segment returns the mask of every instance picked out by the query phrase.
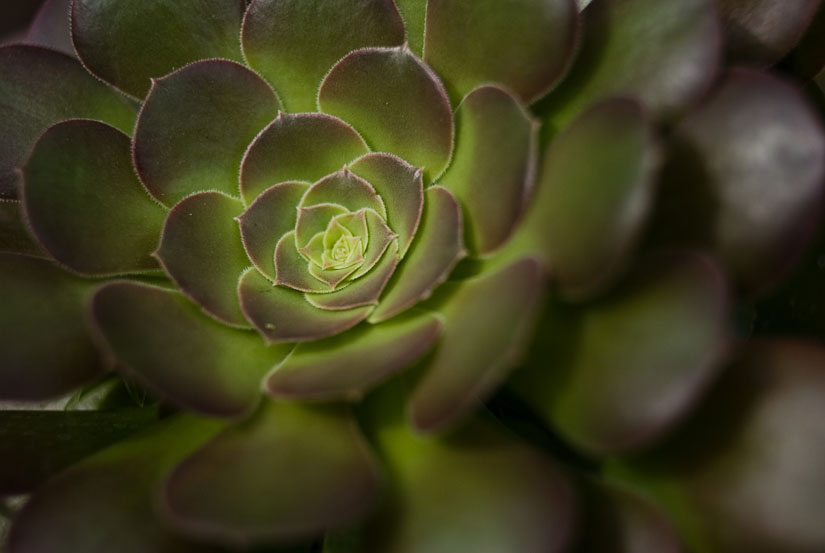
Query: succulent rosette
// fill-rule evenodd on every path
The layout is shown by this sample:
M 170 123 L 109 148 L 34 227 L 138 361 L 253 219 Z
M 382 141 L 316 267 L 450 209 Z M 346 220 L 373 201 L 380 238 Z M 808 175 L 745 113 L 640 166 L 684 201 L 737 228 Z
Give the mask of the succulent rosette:
M 789 331 L 817 339 L 815 316 L 795 326 L 782 319 L 788 296 L 824 305 L 815 283 L 825 174 L 825 140 L 819 107 L 824 60 L 821 1 L 605 0 L 46 0 L 25 36 L 0 47 L 0 479 L 9 553 L 253 550 L 406 553 L 694 552 L 813 552 L 825 549 L 819 513 L 825 511 L 825 349 L 814 340 L 762 338 Z

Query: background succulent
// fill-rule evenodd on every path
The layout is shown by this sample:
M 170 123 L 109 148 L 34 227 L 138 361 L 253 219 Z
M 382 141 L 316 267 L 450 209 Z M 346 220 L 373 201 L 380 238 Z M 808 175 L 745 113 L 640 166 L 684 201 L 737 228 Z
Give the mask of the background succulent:
M 817 0 L 591 0 L 154 0 L 47 0 L 26 35 L 0 48 L 0 487 L 9 552 L 186 551 L 467 552 L 816 552 L 825 549 L 821 512 L 825 509 L 825 359 L 819 234 L 825 164 L 823 9 Z

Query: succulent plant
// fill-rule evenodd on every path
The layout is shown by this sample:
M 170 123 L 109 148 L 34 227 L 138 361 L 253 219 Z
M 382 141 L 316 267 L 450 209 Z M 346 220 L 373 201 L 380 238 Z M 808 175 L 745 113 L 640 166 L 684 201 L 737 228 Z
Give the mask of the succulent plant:
M 46 0 L 24 38 L 0 46 L 0 518 L 10 553 L 260 551 L 426 553 L 677 552 L 813 552 L 825 550 L 825 350 L 819 238 L 825 180 L 823 8 L 818 0 L 157 0 Z M 786 307 L 798 297 L 807 303 L 805 315 Z

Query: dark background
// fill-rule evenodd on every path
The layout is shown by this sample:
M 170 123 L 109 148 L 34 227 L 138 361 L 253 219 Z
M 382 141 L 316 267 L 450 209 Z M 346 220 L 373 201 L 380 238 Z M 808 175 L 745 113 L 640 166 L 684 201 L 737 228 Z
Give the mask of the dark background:
M 33 18 L 43 0 L 0 0 L 2 4 L 2 17 L 0 17 L 0 40 L 2 40 L 8 35 L 26 28 Z

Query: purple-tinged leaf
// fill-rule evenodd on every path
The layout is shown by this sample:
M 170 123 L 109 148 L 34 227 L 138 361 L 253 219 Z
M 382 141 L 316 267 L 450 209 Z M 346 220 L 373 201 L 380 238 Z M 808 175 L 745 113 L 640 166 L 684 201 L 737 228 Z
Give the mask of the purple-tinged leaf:
M 151 194 L 163 203 L 170 206 L 191 193 L 207 190 L 216 190 L 232 195 L 238 195 L 238 174 L 241 160 L 250 142 L 278 114 L 278 100 L 269 85 L 255 73 L 240 64 L 225 60 L 205 60 L 188 65 L 154 82 L 138 118 L 134 138 L 134 161 L 141 179 Z
M 318 85 L 333 65 L 349 52 L 366 46 L 392 46 L 402 44 L 404 35 L 403 23 L 392 0 L 254 0 L 250 5 L 243 22 L 242 41 L 244 54 L 250 65 L 273 84 L 288 111 L 316 111 L 316 95 Z
M 360 519 L 377 502 L 382 482 L 378 466 L 349 411 L 340 406 L 308 407 L 292 403 L 280 403 L 264 400 L 257 413 L 245 421 L 227 429 L 180 464 L 166 480 L 162 507 L 166 520 L 191 535 L 237 547 L 314 537 L 328 530 L 346 526 Z
M 126 99 L 88 74 L 77 60 L 56 51 L 36 46 L 22 45 L 0 46 L 0 119 L 3 123 L 3 131 L 0 135 L 0 198 L 15 198 L 18 178 L 14 171 L 22 162 L 39 135 L 51 125 L 69 118 L 86 118 L 102 120 L 127 133 L 131 133 L 135 119 L 135 111 Z
M 367 48 L 352 52 L 338 62 L 325 77 L 318 91 L 318 105 L 322 111 L 339 117 L 351 123 L 361 134 L 373 150 L 396 154 L 414 166 L 421 168 L 431 181 L 445 169 L 450 158 L 453 142 L 453 120 L 451 108 L 444 89 L 437 76 L 406 47 L 393 48 Z
M 537 125 L 518 99 L 503 89 L 492 86 L 483 86 L 474 90 L 463 99 L 457 110 L 457 136 L 455 154 L 447 171 L 440 179 L 440 184 L 452 192 L 464 206 L 467 219 L 465 226 L 471 232 L 465 237 L 469 248 L 482 255 L 489 253 L 503 244 L 510 236 L 523 212 L 527 198 L 532 191 L 535 178 Z
M 719 0 L 720 13 L 725 29 L 725 43 L 728 56 L 735 62 L 768 66 L 778 61 L 793 48 L 802 37 L 822 0 Z
M 395 3 L 404 22 L 404 31 L 405 41 L 413 52 L 419 57 L 423 57 L 427 0 L 395 0 Z
M 825 531 L 821 516 L 825 508 L 825 433 L 821 422 L 825 419 L 825 354 L 819 344 L 784 341 L 759 341 L 747 344 L 693 418 L 667 441 L 648 453 L 615 466 L 608 472 L 652 496 L 664 506 L 692 551 L 736 553 L 771 552 L 805 553 L 825 550 Z
M 58 261 L 76 272 L 88 275 L 107 275 L 158 270 L 158 263 L 150 256 L 157 246 L 166 211 L 148 195 L 136 176 L 131 162 L 130 139 L 120 131 L 103 123 L 89 120 L 68 120 L 51 127 L 38 139 L 23 169 L 22 199 L 26 217 L 35 237 Z
M 603 0 L 589 4 L 582 13 L 584 29 L 580 51 L 570 73 L 539 110 L 551 122 L 549 128 L 561 128 L 593 103 L 608 96 L 621 95 L 636 97 L 658 117 L 673 118 L 705 92 L 716 77 L 721 56 L 721 30 L 714 0 L 684 0 L 674 1 L 648 0 Z
M 621 285 L 608 296 L 573 311 L 558 305 L 550 306 L 534 343 L 528 367 L 514 375 L 511 383 L 523 398 L 571 443 L 582 450 L 600 455 L 622 453 L 647 446 L 684 419 L 719 372 L 728 348 L 727 312 L 729 299 L 722 273 L 709 259 L 692 254 L 663 254 L 649 258 Z
M 274 254 L 275 276 L 274 283 L 280 287 L 287 287 L 293 291 L 324 293 L 331 292 L 335 287 L 314 276 L 310 271 L 310 264 L 298 249 L 295 237 L 295 232 L 291 231 L 283 236 L 278 242 Z M 348 274 L 354 272 L 354 267 Z
M 71 31 L 74 45 L 85 66 L 96 75 L 136 98 L 143 98 L 150 89 L 151 81 L 191 62 L 209 58 L 222 58 L 242 61 L 238 36 L 245 7 L 243 0 L 154 0 L 150 2 L 124 2 L 117 0 L 74 0 L 72 6 Z
M 301 201 L 300 206 L 307 207 L 323 203 L 332 203 L 340 205 L 351 211 L 356 211 L 363 208 L 373 209 L 383 217 L 386 217 L 386 208 L 382 199 L 371 184 L 345 167 L 344 168 L 321 179 L 310 187 Z
M 39 258 L 0 252 L 0 367 L 0 399 L 25 400 L 47 399 L 65 393 L 102 372 L 103 364 L 88 334 L 85 319 L 88 299 L 93 291 L 93 283 L 72 276 L 50 262 Z
M 578 10 L 573 0 L 430 0 L 427 4 L 424 58 L 444 80 L 455 104 L 475 87 L 490 83 L 500 84 L 512 91 L 525 103 L 531 103 L 546 94 L 562 77 L 570 65 L 576 51 L 578 36 Z
M 354 274 L 352 278 L 357 278 L 368 273 L 378 262 L 390 244 L 395 240 L 397 236 L 387 225 L 383 218 L 373 210 L 367 209 L 365 212 L 369 238 L 369 242 L 364 253 L 364 259 L 362 264 Z
M 434 186 L 427 189 L 425 193 L 424 210 L 420 226 L 410 249 L 388 285 L 386 292 L 375 311 L 370 318 L 370 322 L 379 322 L 390 318 L 430 296 L 435 288 L 445 281 L 454 267 L 466 254 L 463 244 L 461 210 L 455 199 L 446 188 Z
M 363 210 L 354 213 L 338 203 L 321 203 L 305 207 L 298 207 L 295 228 L 295 234 L 296 246 L 301 253 L 307 253 L 303 251 L 319 233 L 323 234 L 329 227 L 333 219 L 339 216 L 346 216 L 350 219 L 357 218 L 361 232 L 355 235 L 365 236 L 367 231 L 365 215 Z
M 737 284 L 750 294 L 760 294 L 776 283 L 794 266 L 813 236 L 820 218 L 825 177 L 825 133 L 817 115 L 798 89 L 777 77 L 753 70 L 735 69 L 727 74 L 713 95 L 684 118 L 676 128 L 674 146 L 664 173 L 653 236 L 663 241 L 689 243 L 712 248 L 732 275 Z
M 73 57 L 76 55 L 71 37 L 70 16 L 71 0 L 45 0 L 37 13 L 26 34 L 26 42 L 54 49 Z
M 424 375 L 413 392 L 409 405 L 410 418 L 414 427 L 422 432 L 436 432 L 452 426 L 475 409 L 492 394 L 525 354 L 542 304 L 545 280 L 544 269 L 535 259 L 526 258 L 515 262 L 493 273 L 451 284 L 455 289 L 437 309 L 443 315 L 445 328 L 440 343 L 426 366 Z
M 237 283 L 241 274 L 250 264 L 243 247 L 235 218 L 242 212 L 243 206 L 240 201 L 217 192 L 202 192 L 191 195 L 180 202 L 169 212 L 156 254 L 165 271 L 184 293 L 204 309 L 206 313 L 224 323 L 236 326 L 248 326 L 237 299 Z
M 326 339 L 298 345 L 265 381 L 266 391 L 277 397 L 319 400 L 344 399 L 354 400 L 360 398 L 362 394 L 393 374 L 410 367 L 429 351 L 441 333 L 442 323 L 432 314 L 416 312 L 399 317 L 378 325 L 366 325 Z
M 578 299 L 591 296 L 607 287 L 624 268 L 652 208 L 655 178 L 659 163 L 659 152 L 648 117 L 641 105 L 631 99 L 611 98 L 602 101 L 587 110 L 550 143 L 545 153 L 538 181 L 538 190 L 524 224 L 532 232 L 538 252 L 552 269 L 563 297 Z
M 0 199 L 0 252 L 16 253 L 48 258 L 48 255 L 32 237 L 23 217 L 22 204 L 17 201 Z
M 370 183 L 382 199 L 387 211 L 386 219 L 389 226 L 398 236 L 401 258 L 405 255 L 417 231 L 423 208 L 423 179 L 421 171 L 415 168 L 396 156 L 382 153 L 370 153 L 360 158 L 349 166 L 350 170 Z
M 274 253 L 278 242 L 285 234 L 295 228 L 297 220 L 297 207 L 310 184 L 291 181 L 271 186 L 258 196 L 238 219 L 243 245 L 249 258 L 258 270 L 271 279 L 275 280 Z
M 234 417 L 249 411 L 257 401 L 262 377 L 285 356 L 289 349 L 282 346 L 267 346 L 255 332 L 230 328 L 207 317 L 185 297 L 176 292 L 130 282 L 116 282 L 102 286 L 93 299 L 93 315 L 101 340 L 112 355 L 127 372 L 176 405 L 213 416 Z
M 217 553 L 212 547 L 186 542 L 166 530 L 154 513 L 155 493 L 162 485 L 164 476 L 184 457 L 219 430 L 222 424 L 213 420 L 182 417 L 167 421 L 145 434 L 107 449 L 83 461 L 51 480 L 33 495 L 16 518 L 10 532 L 7 545 L 10 553 L 110 553 L 114 547 L 120 553 Z
M 314 182 L 329 174 L 339 170 L 351 161 L 369 151 L 365 142 L 351 126 L 337 118 L 325 114 L 315 113 L 286 114 L 282 112 L 254 140 L 247 151 L 241 164 L 240 185 L 242 199 L 248 204 L 271 185 L 286 181 L 297 181 Z
M 333 311 L 320 309 L 310 304 L 301 292 L 282 286 L 275 286 L 256 270 L 250 269 L 241 277 L 239 285 L 239 295 L 242 308 L 247 318 L 266 339 L 272 342 L 300 342 L 316 340 L 342 332 L 354 326 L 365 319 L 372 309 L 371 305 L 347 310 Z

